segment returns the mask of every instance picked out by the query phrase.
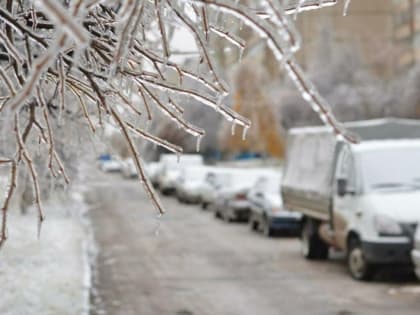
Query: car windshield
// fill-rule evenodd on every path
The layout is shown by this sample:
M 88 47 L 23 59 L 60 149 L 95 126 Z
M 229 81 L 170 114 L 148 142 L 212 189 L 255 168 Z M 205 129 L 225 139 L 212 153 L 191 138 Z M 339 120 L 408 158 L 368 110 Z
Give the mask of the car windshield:
M 415 190 L 420 189 L 420 147 L 400 147 L 398 148 L 385 148 L 378 150 L 361 152 L 360 158 L 364 186 L 367 191 L 402 190 Z

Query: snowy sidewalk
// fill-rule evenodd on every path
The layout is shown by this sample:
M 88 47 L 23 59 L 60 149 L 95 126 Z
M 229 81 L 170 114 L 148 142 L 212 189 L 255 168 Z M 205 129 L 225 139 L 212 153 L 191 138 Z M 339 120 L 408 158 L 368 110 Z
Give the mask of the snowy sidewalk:
M 41 237 L 37 241 L 37 218 L 34 211 L 22 216 L 15 209 L 11 210 L 8 219 L 8 232 L 9 239 L 0 251 L 0 315 L 27 315 L 32 314 L 53 315 L 81 315 L 87 313 L 88 291 L 90 276 L 87 260 L 87 233 L 80 216 L 85 206 L 81 198 L 75 194 L 73 200 L 45 204 L 46 219 L 42 226 Z

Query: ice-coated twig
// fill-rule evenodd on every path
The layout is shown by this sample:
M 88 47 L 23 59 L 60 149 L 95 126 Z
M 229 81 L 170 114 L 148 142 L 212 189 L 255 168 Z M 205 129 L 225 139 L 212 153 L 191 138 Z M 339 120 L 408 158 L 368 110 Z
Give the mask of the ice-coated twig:
M 168 4 L 173 10 L 175 14 L 188 28 L 194 36 L 197 44 L 201 52 L 202 56 L 206 63 L 218 86 L 221 90 L 221 92 L 227 93 L 227 89 L 219 77 L 216 73 L 213 63 L 212 59 L 209 57 L 209 53 L 205 42 L 197 29 L 194 25 L 190 18 L 175 6 L 170 0 L 166 0 Z
M 227 31 L 223 31 L 218 29 L 213 26 L 210 26 L 209 29 L 216 34 L 221 37 L 225 39 L 240 49 L 244 49 L 245 47 L 245 43 L 242 39 L 236 38 L 236 36 Z
M 7 51 L 15 60 L 17 62 L 21 65 L 24 63 L 23 58 L 20 53 L 16 48 L 10 41 L 6 35 L 1 31 L 0 32 L 0 42 L 3 44 Z
M 9 181 L 8 188 L 6 192 L 6 196 L 1 208 L 1 212 L 2 218 L 1 217 L 0 239 L 0 249 L 7 238 L 7 211 L 9 207 L 10 202 L 15 190 L 17 183 L 17 162 L 13 159 L 1 159 L 0 164 L 10 164 L 10 176 Z
M 0 117 L 3 124 L 11 123 L 13 136 L 6 139 L 16 151 L 15 156 L 10 152 L 0 159 L 0 164 L 10 168 L 10 178 L 5 201 L 2 206 L 2 221 L 0 229 L 0 246 L 6 238 L 6 213 L 16 185 L 18 168 L 21 164 L 32 180 L 40 223 L 43 219 L 40 186 L 41 180 L 36 159 L 31 159 L 39 154 L 42 161 L 47 161 L 47 173 L 57 178 L 62 177 L 67 184 L 70 180 L 58 152 L 62 153 L 60 134 L 64 132 L 70 139 L 78 137 L 68 125 L 81 122 L 81 126 L 97 136 L 107 123 L 116 126 L 126 140 L 143 184 L 160 214 L 163 209 L 145 174 L 141 157 L 133 141 L 133 137 L 140 137 L 180 155 L 182 148 L 162 138 L 160 134 L 146 131 L 148 127 L 173 122 L 182 132 L 194 136 L 198 150 L 205 131 L 186 119 L 184 103 L 192 100 L 221 114 L 233 127 L 241 124 L 244 138 L 251 122 L 223 103 L 228 91 L 217 65 L 209 37 L 211 33 L 224 40 L 229 47 L 238 47 L 241 56 L 247 43 L 241 36 L 242 24 L 264 40 L 282 68 L 293 81 L 303 97 L 334 132 L 348 141 L 353 140 L 335 119 L 328 104 L 305 75 L 293 57 L 301 45 L 301 39 L 290 17 L 299 13 L 335 5 L 337 0 L 297 0 L 293 1 L 263 0 L 257 3 L 233 0 L 79 0 L 66 1 L 46 0 L 23 1 L 18 0 L 0 0 L 6 5 L 0 6 L 0 40 L 3 50 L 0 54 Z M 180 28 L 189 33 L 195 41 L 196 50 L 188 52 L 194 66 L 181 63 L 175 59 L 180 52 L 171 39 Z M 345 0 L 345 13 L 350 1 Z
M 157 18 L 159 27 L 160 34 L 162 41 L 163 50 L 165 58 L 168 59 L 170 56 L 170 52 L 167 38 L 166 29 L 163 20 L 161 11 L 162 1 L 158 0 L 154 0 L 154 4 Z
M 27 151 L 26 147 L 23 141 L 20 133 L 19 124 L 19 119 L 17 114 L 15 114 L 15 120 L 14 118 L 15 126 L 15 131 L 17 140 L 17 144 L 19 149 L 19 154 L 24 160 L 32 179 L 33 186 L 35 198 L 35 204 L 37 208 L 38 212 L 38 221 L 40 226 L 44 219 L 45 218 L 43 208 L 41 202 L 41 196 L 39 182 L 39 178 L 33 162 L 31 157 Z
M 310 1 L 303 1 L 305 2 L 297 5 L 291 5 L 287 7 L 284 8 L 284 12 L 289 15 L 293 15 L 297 12 L 299 12 L 315 10 L 336 5 L 337 4 L 337 0 L 314 0 Z
M 245 126 L 250 127 L 251 124 L 249 120 L 234 112 L 227 110 L 227 107 L 223 106 L 219 104 L 215 101 L 196 92 L 192 90 L 183 89 L 165 82 L 154 81 L 144 78 L 135 77 L 135 80 L 139 82 L 144 88 L 144 85 L 149 85 L 155 88 L 159 89 L 163 89 L 167 91 L 172 92 L 190 97 L 198 101 L 204 105 L 208 106 L 214 109 L 219 112 L 224 116 L 230 121 L 235 120 L 239 124 Z
M 348 11 L 350 4 L 351 0 L 345 0 L 345 2 L 343 10 L 343 15 L 346 16 L 347 16 Z
M 67 10 L 57 1 L 53 0 L 37 0 L 36 4 L 40 6 L 47 15 L 58 25 L 64 29 L 66 33 L 76 41 L 78 45 L 82 47 L 88 44 L 90 38 L 86 31 L 78 24 L 76 19 L 72 18 L 73 16 L 68 14 Z
M 145 131 L 135 127 L 135 126 L 128 122 L 125 122 L 126 124 L 129 128 L 131 130 L 136 134 L 149 141 L 166 149 L 173 153 L 177 154 L 181 154 L 183 151 L 182 147 L 173 144 L 165 140 L 155 136 Z
M 154 205 L 160 214 L 162 214 L 165 212 L 163 207 L 156 193 L 153 188 L 153 187 L 145 173 L 142 161 L 141 162 L 140 156 L 134 143 L 128 131 L 128 127 L 127 126 L 116 111 L 111 107 L 110 110 L 111 114 L 121 129 L 124 136 L 126 140 L 132 155 L 136 168 L 138 172 L 140 181 L 144 186 L 147 193 L 151 199 Z
M 358 140 L 338 124 L 335 119 L 326 100 L 322 98 L 313 84 L 304 74 L 292 57 L 289 51 L 290 47 L 285 46 L 276 33 L 265 21 L 261 21 L 255 13 L 244 6 L 240 5 L 233 5 L 225 1 L 213 0 L 196 0 L 197 3 L 204 4 L 218 10 L 220 10 L 241 20 L 245 23 L 267 41 L 267 45 L 279 63 L 284 66 L 289 77 L 296 86 L 304 99 L 309 103 L 314 111 L 317 112 L 321 120 L 332 128 L 338 137 L 350 142 L 355 142 Z M 305 7 L 304 3 L 301 8 Z

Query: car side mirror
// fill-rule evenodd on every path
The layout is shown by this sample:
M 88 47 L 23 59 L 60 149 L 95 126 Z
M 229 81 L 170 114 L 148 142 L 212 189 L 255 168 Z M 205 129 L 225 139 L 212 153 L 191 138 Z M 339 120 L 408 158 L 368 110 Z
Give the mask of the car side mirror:
M 347 191 L 347 184 L 348 184 L 346 179 L 337 179 L 337 192 L 338 196 L 342 197 L 346 195 Z

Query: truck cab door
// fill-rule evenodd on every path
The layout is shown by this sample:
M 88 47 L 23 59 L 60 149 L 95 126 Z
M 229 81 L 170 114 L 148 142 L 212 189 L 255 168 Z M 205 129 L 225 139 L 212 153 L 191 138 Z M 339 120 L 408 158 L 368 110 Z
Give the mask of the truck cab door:
M 347 235 L 351 221 L 354 215 L 355 207 L 356 181 L 355 166 L 354 159 L 349 148 L 345 146 L 341 151 L 338 157 L 334 178 L 333 193 L 333 215 L 332 220 L 335 238 L 335 241 L 338 247 L 343 250 L 346 249 Z

